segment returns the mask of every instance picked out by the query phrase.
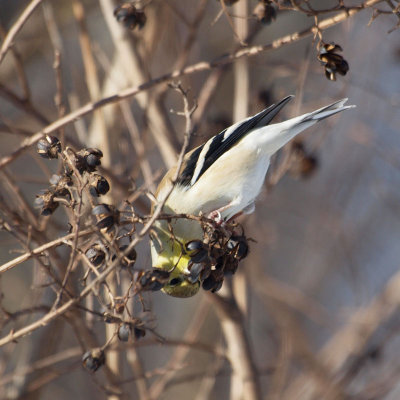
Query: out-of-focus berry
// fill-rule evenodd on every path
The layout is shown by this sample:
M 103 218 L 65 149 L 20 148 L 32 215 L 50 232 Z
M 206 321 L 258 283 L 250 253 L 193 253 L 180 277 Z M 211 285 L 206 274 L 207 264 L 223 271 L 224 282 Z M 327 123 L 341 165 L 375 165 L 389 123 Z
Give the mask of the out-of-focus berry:
M 114 297 L 114 307 L 115 311 L 117 314 L 121 314 L 124 312 L 125 308 L 125 302 L 124 298 L 120 297 L 116 297 L 115 299 Z
M 61 144 L 58 138 L 54 136 L 46 135 L 44 138 L 39 140 L 37 144 L 37 151 L 40 156 L 44 158 L 50 159 L 54 159 L 58 158 L 58 153 L 60 153 L 62 149 Z
M 136 340 L 138 340 L 143 337 L 144 337 L 146 333 L 145 329 L 137 327 L 134 327 L 133 332 L 134 330 L 134 336 Z
M 253 10 L 253 15 L 262 23 L 268 25 L 272 23 L 276 18 L 277 15 L 275 7 L 271 4 L 271 1 L 265 0 L 260 0 Z
M 128 341 L 131 334 L 131 327 L 129 323 L 122 323 L 118 329 L 118 337 L 120 341 L 126 342 Z
M 132 30 L 136 28 L 142 29 L 145 24 L 147 19 L 145 13 L 134 6 L 132 3 L 127 2 L 117 6 L 114 10 L 114 15 L 118 22 L 122 24 L 127 28 Z
M 91 372 L 94 372 L 98 370 L 101 366 L 105 364 L 105 354 L 103 350 L 99 348 L 98 348 L 87 351 L 83 356 L 82 359 L 83 366 Z

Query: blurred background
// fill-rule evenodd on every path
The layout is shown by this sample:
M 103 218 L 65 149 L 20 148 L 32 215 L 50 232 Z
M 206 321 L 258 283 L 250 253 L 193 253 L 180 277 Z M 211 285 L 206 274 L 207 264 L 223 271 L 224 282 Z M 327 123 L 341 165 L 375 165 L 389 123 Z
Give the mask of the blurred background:
M 73 148 L 96 147 L 103 151 L 102 172 L 112 185 L 106 202 L 122 207 L 127 199 L 139 215 L 148 215 L 151 207 L 145 191 L 153 193 L 164 172 L 175 163 L 183 142 L 186 121 L 175 112 L 182 110 L 182 96 L 168 86 L 168 75 L 157 83 L 153 79 L 187 67 L 177 79 L 188 92 L 189 102 L 199 104 L 192 120 L 194 131 L 190 146 L 196 146 L 235 121 L 257 112 L 291 93 L 297 96 L 281 113 L 280 120 L 310 111 L 347 96 L 357 107 L 314 126 L 280 152 L 273 160 L 263 193 L 259 196 L 254 213 L 240 220 L 250 239 L 250 253 L 230 282 L 226 281 L 221 296 L 203 292 L 189 299 L 176 299 L 159 292 L 143 294 L 143 308 L 137 298 L 128 299 L 133 315 L 146 321 L 146 336 L 123 342 L 115 338 L 116 324 L 105 324 L 100 313 L 104 311 L 91 295 L 80 303 L 97 315 L 73 308 L 12 342 L 6 335 L 30 325 L 50 312 L 56 298 L 49 272 L 53 266 L 62 279 L 70 256 L 66 243 L 43 257 L 33 257 L 6 270 L 0 268 L 1 321 L 0 376 L 0 398 L 9 399 L 104 399 L 400 399 L 399 329 L 400 277 L 399 273 L 400 195 L 400 59 L 399 24 L 400 6 L 398 1 L 272 1 L 158 0 L 131 3 L 137 10 L 118 22 L 112 12 L 123 3 L 109 0 L 39 1 L 1 0 L 0 107 L 0 180 L 1 265 L 68 232 L 69 213 L 60 208 L 49 219 L 33 208 L 36 193 L 49 186 L 48 180 L 60 167 L 60 162 L 39 159 L 34 146 L 13 154 L 24 141 L 55 121 L 87 104 L 150 81 L 137 95 L 100 107 L 52 132 Z M 334 42 L 344 50 L 338 52 L 349 65 L 348 74 L 329 81 L 318 56 L 322 44 Z M 81 366 L 84 352 L 109 342 L 105 348 L 106 366 L 93 373 Z M 150 269 L 151 261 L 147 239 L 138 244 L 135 269 Z M 109 284 L 116 297 L 129 292 L 130 278 L 122 273 Z M 76 263 L 70 282 L 77 295 L 83 288 L 84 265 Z M 255 53 L 230 62 L 223 56 L 252 47 Z M 3 52 L 12 29 L 22 21 L 10 47 Z M 302 40 L 287 39 L 284 44 L 276 40 L 299 32 Z M 233 304 L 227 313 L 220 301 L 226 295 Z M 11 162 L 1 163 L 12 153 Z

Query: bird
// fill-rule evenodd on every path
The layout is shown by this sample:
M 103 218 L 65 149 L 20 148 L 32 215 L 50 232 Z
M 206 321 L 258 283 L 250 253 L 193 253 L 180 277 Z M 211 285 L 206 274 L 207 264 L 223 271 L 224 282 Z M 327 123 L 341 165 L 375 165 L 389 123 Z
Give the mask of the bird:
M 255 207 L 255 201 L 262 189 L 272 156 L 299 133 L 324 119 L 356 106 L 346 105 L 347 97 L 317 110 L 277 123 L 271 124 L 272 120 L 288 103 L 294 96 L 290 95 L 260 112 L 230 126 L 186 154 L 177 175 L 177 166 L 170 169 L 162 179 L 155 193 L 156 204 L 164 201 L 162 212 L 169 215 L 185 214 L 195 216 L 203 215 L 220 223 L 233 220 L 237 215 L 253 213 Z M 199 290 L 201 283 L 199 278 L 193 279 L 188 268 L 190 258 L 187 243 L 195 243 L 203 238 L 203 229 L 197 220 L 184 218 L 156 219 L 150 239 L 151 256 L 153 268 L 169 271 L 169 278 L 162 290 L 169 295 L 182 298 L 194 296 Z

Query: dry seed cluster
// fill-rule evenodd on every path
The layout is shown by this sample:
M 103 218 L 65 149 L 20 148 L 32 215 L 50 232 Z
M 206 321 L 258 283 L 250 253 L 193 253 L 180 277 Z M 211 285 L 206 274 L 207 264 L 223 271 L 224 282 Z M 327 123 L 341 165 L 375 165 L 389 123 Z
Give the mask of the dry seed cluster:
M 332 81 L 336 81 L 336 73 L 345 76 L 349 69 L 349 63 L 341 55 L 336 52 L 342 51 L 342 48 L 338 45 L 334 43 L 324 43 L 320 48 L 318 58 L 321 63 L 325 69 L 325 74 L 328 79 Z
M 200 281 L 203 289 L 215 292 L 219 290 L 222 286 L 225 276 L 234 274 L 238 267 L 239 261 L 246 257 L 249 251 L 248 242 L 243 233 L 239 235 L 234 232 L 232 226 L 228 234 L 217 229 L 205 233 L 205 241 L 195 240 L 189 242 L 185 244 L 185 251 L 190 257 L 190 261 L 187 268 L 187 279 L 193 283 Z M 169 285 L 174 284 L 173 279 Z

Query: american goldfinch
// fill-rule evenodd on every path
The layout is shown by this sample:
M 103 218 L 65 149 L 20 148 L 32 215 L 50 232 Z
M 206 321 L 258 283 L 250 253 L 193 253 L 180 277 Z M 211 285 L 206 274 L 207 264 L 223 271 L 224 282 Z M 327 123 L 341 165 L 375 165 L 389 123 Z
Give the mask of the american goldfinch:
M 254 212 L 254 202 L 262 188 L 272 155 L 298 134 L 321 120 L 354 106 L 344 106 L 347 98 L 315 111 L 279 123 L 268 125 L 278 113 L 294 96 L 288 96 L 279 102 L 252 116 L 229 127 L 185 155 L 177 180 L 164 205 L 163 212 L 169 214 L 203 215 L 221 222 L 230 220 L 241 213 L 248 214 Z M 203 237 L 202 226 L 196 221 L 183 218 L 171 218 L 168 222 L 164 220 L 156 220 L 151 238 L 151 246 L 152 264 L 154 268 L 170 271 L 170 277 L 163 289 L 165 293 L 177 297 L 190 297 L 197 293 L 201 284 L 201 278 L 188 269 L 191 258 L 191 254 Z M 164 176 L 155 194 L 157 201 L 163 201 L 173 184 L 172 180 L 176 173 L 176 166 Z

